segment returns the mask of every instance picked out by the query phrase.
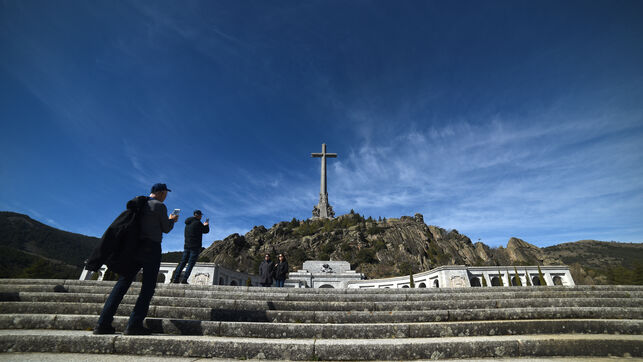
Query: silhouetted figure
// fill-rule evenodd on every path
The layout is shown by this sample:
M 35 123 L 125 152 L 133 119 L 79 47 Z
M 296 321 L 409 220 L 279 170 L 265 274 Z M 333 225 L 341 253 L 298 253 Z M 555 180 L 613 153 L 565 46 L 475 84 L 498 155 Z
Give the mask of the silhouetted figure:
M 278 263 L 275 264 L 275 275 L 276 287 L 284 287 L 284 283 L 287 278 L 288 274 L 288 262 L 283 254 L 279 254 L 278 259 Z
M 260 285 L 264 287 L 270 287 L 273 282 L 274 273 L 275 269 L 273 264 L 270 258 L 270 254 L 265 254 L 264 260 L 262 262 L 259 267 Z
M 151 194 L 141 208 L 140 223 L 139 243 L 134 260 L 133 272 L 120 275 L 105 303 L 97 324 L 93 332 L 95 334 L 111 334 L 116 331 L 112 326 L 113 319 L 119 305 L 139 270 L 143 268 L 143 275 L 141 289 L 124 334 L 133 335 L 146 335 L 151 334 L 150 330 L 142 325 L 147 315 L 150 302 L 154 294 L 161 260 L 161 250 L 162 234 L 171 231 L 179 216 L 174 214 L 168 217 L 166 207 L 163 203 L 169 190 L 165 184 L 155 184 L 151 190 Z
M 186 225 L 184 234 L 185 238 L 184 247 L 184 252 L 181 260 L 174 272 L 172 282 L 178 284 L 182 269 L 187 265 L 185 272 L 180 280 L 181 284 L 187 284 L 188 279 L 197 260 L 202 248 L 202 235 L 206 234 L 210 231 L 209 226 L 209 219 L 205 223 L 201 223 L 202 213 L 200 210 L 195 210 L 193 214 L 195 216 L 186 219 L 185 223 Z

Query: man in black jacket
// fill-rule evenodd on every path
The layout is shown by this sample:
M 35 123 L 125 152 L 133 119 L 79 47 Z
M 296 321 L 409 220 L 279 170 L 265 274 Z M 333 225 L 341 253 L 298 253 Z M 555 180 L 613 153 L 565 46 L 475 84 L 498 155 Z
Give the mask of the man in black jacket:
M 138 241 L 137 246 L 130 257 L 133 267 L 129 270 L 119 274 L 119 278 L 112 290 L 105 303 L 97 324 L 93 332 L 95 334 L 113 334 L 115 331 L 111 324 L 119 305 L 139 270 L 143 268 L 142 283 L 138 298 L 131 314 L 124 334 L 131 335 L 144 335 L 151 334 L 150 330 L 142 325 L 147 315 L 150 302 L 154 294 L 161 260 L 161 250 L 162 234 L 170 232 L 179 216 L 174 214 L 168 217 L 166 207 L 163 203 L 170 191 L 165 184 L 155 184 L 151 190 L 151 194 L 143 204 L 138 217 L 139 227 Z
M 194 211 L 194 216 L 186 219 L 184 250 L 183 256 L 181 261 L 178 265 L 174 272 L 172 283 L 178 283 L 181 279 L 181 284 L 187 284 L 188 279 L 201 251 L 202 245 L 202 235 L 209 233 L 209 222 L 201 223 L 202 213 L 199 209 Z M 187 264 L 186 270 L 182 278 L 180 278 L 182 269 Z
M 275 270 L 275 266 L 271 260 L 269 253 L 266 253 L 264 259 L 260 265 L 259 268 L 260 281 L 260 285 L 264 287 L 270 287 L 273 283 L 273 279 Z

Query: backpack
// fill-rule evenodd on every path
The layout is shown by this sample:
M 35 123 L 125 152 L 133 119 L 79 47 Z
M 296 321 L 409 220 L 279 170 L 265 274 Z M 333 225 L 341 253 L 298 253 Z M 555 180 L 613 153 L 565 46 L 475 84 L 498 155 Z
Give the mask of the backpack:
M 137 251 L 139 246 L 140 222 L 140 217 L 142 210 L 148 199 L 146 196 L 139 196 L 127 202 L 126 209 L 111 224 L 104 233 L 99 244 L 85 262 L 85 268 L 90 271 L 96 272 L 105 264 L 111 270 L 119 274 L 127 274 L 138 269 L 135 261 Z

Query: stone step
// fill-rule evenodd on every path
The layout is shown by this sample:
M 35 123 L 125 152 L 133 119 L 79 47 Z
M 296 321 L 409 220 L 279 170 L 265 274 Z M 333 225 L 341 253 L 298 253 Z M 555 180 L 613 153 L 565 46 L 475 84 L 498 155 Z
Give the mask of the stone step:
M 643 357 L 643 336 L 638 335 L 580 334 L 550 334 L 538 335 L 423 338 L 349 339 L 274 339 L 197 336 L 178 336 L 156 335 L 149 336 L 93 335 L 89 332 L 79 331 L 33 330 L 0 330 L 0 352 L 90 353 L 195 357 L 209 358 L 315 360 L 397 360 L 450 358 L 533 357 L 562 356 L 589 357 L 598 356 Z
M 273 300 L 329 302 L 359 301 L 380 302 L 387 301 L 391 302 L 404 301 L 456 301 L 474 300 L 479 301 L 493 299 L 527 299 L 550 298 L 602 298 L 643 299 L 643 291 L 623 291 L 617 292 L 601 291 L 551 290 L 543 288 L 529 292 L 491 291 L 477 289 L 459 293 L 430 293 L 410 294 L 406 293 L 394 294 L 385 293 L 379 294 L 374 293 L 360 294 L 320 294 L 298 293 L 296 289 L 289 289 L 292 293 L 276 293 L 265 291 L 271 288 L 256 288 L 264 290 L 252 290 L 248 292 L 237 290 L 227 290 L 223 292 L 197 289 L 187 286 L 175 288 L 157 288 L 155 295 L 160 297 L 185 298 L 238 299 L 249 300 Z M 9 285 L 0 285 L 0 291 L 7 299 L 11 294 L 20 293 L 48 293 L 52 292 L 65 293 L 106 294 L 111 293 L 112 286 L 92 286 L 72 285 L 65 287 L 59 284 L 57 289 L 50 285 L 33 284 L 25 285 L 13 284 Z M 131 287 L 127 295 L 137 295 L 140 285 Z
M 270 310 L 346 311 L 356 310 L 367 311 L 418 310 L 467 309 L 545 307 L 638 307 L 643 305 L 643 298 L 545 298 L 511 299 L 463 300 L 421 301 L 372 302 L 338 301 L 334 302 L 306 301 L 222 299 L 218 294 L 214 298 L 172 297 L 155 295 L 152 301 L 153 305 L 184 307 L 202 307 L 222 309 Z M 106 299 L 106 294 L 63 293 L 24 292 L 16 293 L 0 293 L 0 301 L 43 302 L 91 303 L 103 303 Z M 129 304 L 135 303 L 137 294 L 129 294 L 124 297 L 123 302 Z
M 149 317 L 225 321 L 245 321 L 299 323 L 387 323 L 414 322 L 447 321 L 519 319 L 554 319 L 559 318 L 576 319 L 580 318 L 601 319 L 643 319 L 643 307 L 545 307 L 470 309 L 452 309 L 405 311 L 322 311 L 298 310 L 294 311 L 262 309 L 252 310 L 246 308 L 247 304 L 239 300 L 232 307 L 227 309 L 200 307 L 180 307 L 157 305 L 152 304 L 148 313 Z M 26 302 L 0 302 L 0 314 L 70 314 L 99 315 L 104 303 L 27 302 Z M 121 303 L 116 315 L 130 315 L 133 304 Z
M 238 322 L 186 320 L 159 318 L 147 318 L 146 325 L 156 333 L 180 335 L 202 335 L 257 338 L 315 338 L 338 339 L 383 338 L 424 338 L 466 336 L 543 334 L 625 334 L 638 335 L 643 333 L 643 320 L 561 319 L 440 322 L 379 324 L 374 323 L 352 324 L 282 323 Z M 0 316 L 0 329 L 47 329 L 70 330 L 92 330 L 98 319 L 98 315 L 11 314 Z M 124 330 L 129 317 L 117 316 L 112 325 L 119 331 Z
M 202 361 L 202 359 L 196 359 L 192 357 L 150 356 L 122 355 L 124 354 L 113 355 L 84 353 L 48 353 L 26 352 L 24 353 L 0 353 L 0 360 L 9 360 L 13 362 L 32 362 L 36 361 L 41 362 L 191 362 Z M 495 362 L 502 361 L 509 362 L 513 361 L 530 362 L 614 362 L 615 357 L 540 357 L 536 358 L 530 357 L 514 357 L 510 358 L 502 358 L 448 359 L 452 362 Z M 208 361 L 228 361 L 231 359 L 223 358 L 208 358 Z M 246 361 L 263 361 L 258 359 L 246 359 Z
M 643 292 L 643 286 L 631 285 L 578 285 L 574 286 L 498 287 L 460 288 L 415 288 L 393 289 L 382 288 L 340 289 L 324 288 L 320 289 L 304 288 L 273 288 L 236 286 L 202 285 L 159 284 L 157 289 L 183 289 L 221 291 L 265 292 L 276 293 L 321 294 L 404 294 L 463 293 L 463 291 L 469 291 L 476 293 L 482 290 L 493 292 L 511 291 L 517 293 L 538 291 L 542 290 L 559 291 L 573 290 L 578 291 L 624 291 Z M 57 285 L 68 286 L 74 285 L 85 286 L 113 287 L 115 281 L 106 281 L 50 279 L 0 279 L 0 285 L 49 285 L 53 286 Z M 140 282 L 135 282 L 131 284 L 135 288 L 140 286 Z

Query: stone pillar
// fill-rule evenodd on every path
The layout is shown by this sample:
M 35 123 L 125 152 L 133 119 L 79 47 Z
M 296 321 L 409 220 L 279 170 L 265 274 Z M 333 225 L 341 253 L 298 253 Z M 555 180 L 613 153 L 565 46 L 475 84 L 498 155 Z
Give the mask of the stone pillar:
M 327 185 L 326 166 L 326 158 L 333 158 L 337 157 L 337 153 L 326 153 L 326 145 L 325 142 L 322 146 L 322 153 L 312 153 L 311 157 L 321 157 L 321 170 L 320 193 L 319 203 L 313 208 L 313 218 L 334 218 L 334 212 L 331 206 L 328 201 Z

